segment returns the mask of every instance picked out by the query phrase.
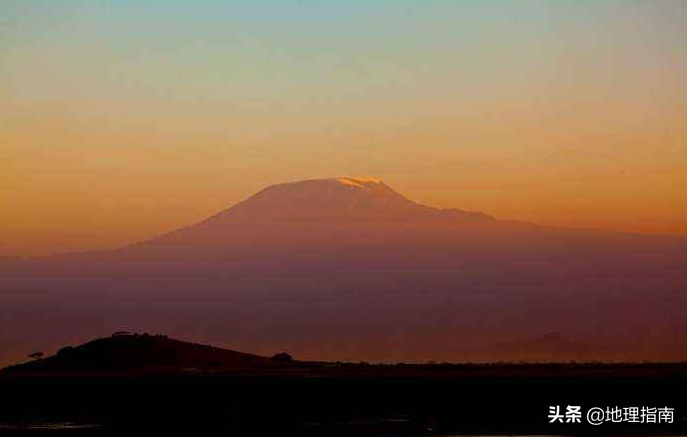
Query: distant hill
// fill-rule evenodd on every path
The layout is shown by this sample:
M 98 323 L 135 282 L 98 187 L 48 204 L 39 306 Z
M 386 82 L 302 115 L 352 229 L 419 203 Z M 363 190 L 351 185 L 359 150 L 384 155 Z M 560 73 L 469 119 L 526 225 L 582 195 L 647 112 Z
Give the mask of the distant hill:
M 152 371 L 159 372 L 170 371 L 197 370 L 201 371 L 224 370 L 276 366 L 278 363 L 270 358 L 172 339 L 159 335 L 124 334 L 94 340 L 76 347 L 67 347 L 60 349 L 56 355 L 5 368 L 3 373 L 87 373 L 91 372 L 120 373 L 134 373 Z

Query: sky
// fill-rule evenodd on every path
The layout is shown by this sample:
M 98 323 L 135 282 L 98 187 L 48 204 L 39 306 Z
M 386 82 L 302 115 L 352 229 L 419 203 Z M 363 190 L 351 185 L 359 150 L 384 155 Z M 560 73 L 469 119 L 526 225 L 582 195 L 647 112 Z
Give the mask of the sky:
M 411 199 L 430 205 L 480 211 L 502 218 L 560 226 L 649 233 L 686 234 L 686 3 L 672 0 L 530 1 L 369 0 L 253 1 L 2 0 L 0 12 L 0 255 L 33 255 L 113 247 L 148 238 L 200 220 L 230 206 L 269 184 L 312 178 L 364 175 L 378 177 Z

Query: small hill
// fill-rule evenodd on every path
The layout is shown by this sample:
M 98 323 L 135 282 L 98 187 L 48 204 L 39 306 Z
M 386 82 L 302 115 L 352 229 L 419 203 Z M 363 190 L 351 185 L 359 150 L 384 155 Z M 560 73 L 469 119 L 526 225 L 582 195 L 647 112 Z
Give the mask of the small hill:
M 1 372 L 8 373 L 136 373 L 152 371 L 157 372 L 195 370 L 231 370 L 274 366 L 278 364 L 270 358 L 167 338 L 161 335 L 135 334 L 122 334 L 94 340 L 76 347 L 67 347 L 60 349 L 56 355 L 5 368 Z

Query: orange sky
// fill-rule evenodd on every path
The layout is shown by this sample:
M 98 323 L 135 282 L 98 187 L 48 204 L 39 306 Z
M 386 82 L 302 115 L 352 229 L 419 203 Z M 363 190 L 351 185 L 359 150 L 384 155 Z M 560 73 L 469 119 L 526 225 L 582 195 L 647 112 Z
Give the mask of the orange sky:
M 296 5 L 285 2 L 283 11 L 243 9 L 214 11 L 203 2 L 191 12 L 176 4 L 170 6 L 168 22 L 154 21 L 147 7 L 112 3 L 108 7 L 12 2 L 0 36 L 0 101 L 0 183 L 0 254 L 24 255 L 118 246 L 190 224 L 231 205 L 267 185 L 301 179 L 355 175 L 374 175 L 410 198 L 430 205 L 482 211 L 502 218 L 565 226 L 656 233 L 686 233 L 686 91 L 685 2 L 621 2 L 608 0 L 589 8 L 572 1 L 540 7 L 531 2 L 437 2 L 426 6 L 404 1 L 393 10 L 383 2 L 343 6 L 328 2 L 307 12 L 318 19 L 306 21 Z

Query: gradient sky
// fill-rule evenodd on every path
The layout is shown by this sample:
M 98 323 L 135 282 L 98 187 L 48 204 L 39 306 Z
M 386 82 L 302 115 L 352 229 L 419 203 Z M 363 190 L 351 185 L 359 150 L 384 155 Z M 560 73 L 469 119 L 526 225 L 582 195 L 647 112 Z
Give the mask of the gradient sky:
M 375 175 L 412 199 L 432 205 L 483 211 L 499 217 L 554 225 L 656 233 L 686 233 L 686 4 L 681 0 L 533 1 L 379 1 L 123 1 L 4 0 L 0 5 L 0 209 L 0 254 L 34 254 L 116 246 L 156 235 L 199 220 L 229 206 L 269 184 L 309 178 L 354 175 Z

